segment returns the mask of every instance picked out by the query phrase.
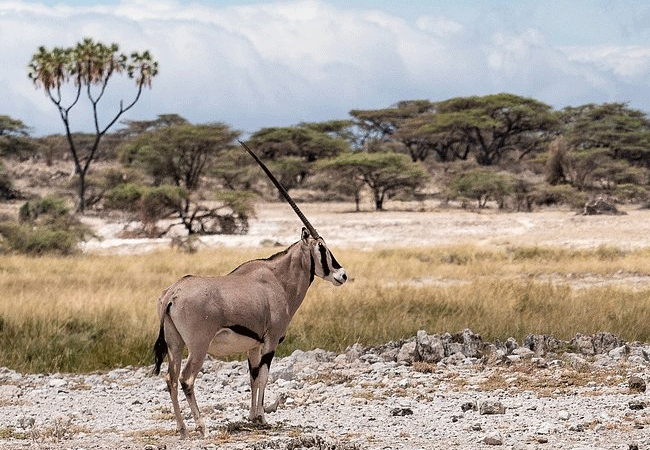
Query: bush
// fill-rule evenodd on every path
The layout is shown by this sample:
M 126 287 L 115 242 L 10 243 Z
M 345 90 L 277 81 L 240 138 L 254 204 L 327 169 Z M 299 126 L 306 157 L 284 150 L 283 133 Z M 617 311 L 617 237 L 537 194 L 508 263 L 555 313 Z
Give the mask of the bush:
M 497 201 L 500 207 L 502 207 L 507 196 L 513 192 L 516 181 L 515 176 L 505 173 L 500 173 L 487 169 L 475 169 L 460 173 L 451 180 L 449 187 L 451 192 L 457 195 L 471 199 L 478 200 L 478 208 L 484 208 L 488 200 L 492 199 Z
M 569 185 L 564 184 L 555 186 L 543 185 L 538 187 L 532 192 L 533 203 L 539 206 L 562 205 L 568 205 L 575 209 L 582 209 L 587 199 L 587 195 L 574 189 Z
M 145 188 L 134 183 L 127 183 L 116 186 L 107 191 L 104 197 L 104 207 L 108 209 L 121 210 L 131 212 L 137 212 L 140 208 L 140 203 Z
M 19 220 L 22 222 L 28 222 L 33 223 L 39 219 L 39 217 L 43 217 L 45 221 L 50 223 L 70 214 L 70 210 L 67 205 L 64 199 L 56 197 L 49 196 L 36 201 L 27 202 L 20 207 L 19 212 Z
M 629 184 L 623 184 L 617 185 L 614 191 L 614 195 L 621 200 L 625 201 L 634 202 L 646 203 L 648 201 L 649 195 L 647 188 L 636 184 L 627 183 Z
M 20 224 L 9 222 L 2 222 L 0 225 L 0 236 L 2 236 L 2 247 L 7 247 L 4 249 L 35 256 L 46 254 L 52 254 L 69 255 L 78 252 L 78 245 L 81 240 L 78 232 L 74 230 L 54 229 L 49 226 L 41 226 L 35 227 L 25 224 Z
M 50 253 L 62 255 L 69 255 L 77 252 L 79 243 L 83 241 L 91 234 L 88 228 L 81 224 L 70 212 L 65 200 L 54 197 L 47 197 L 36 201 L 26 202 L 19 210 L 19 223 L 6 220 L 0 223 L 0 247 L 4 251 L 14 251 L 30 255 L 40 255 Z
M 151 188 L 146 188 L 142 194 L 141 205 L 142 223 L 154 223 L 181 209 L 183 200 L 188 196 L 182 188 L 168 185 L 164 185 Z
M 0 162 L 0 199 L 6 200 L 10 200 L 14 199 L 18 197 L 18 192 L 14 188 L 13 183 L 9 175 L 5 169 L 1 160 Z

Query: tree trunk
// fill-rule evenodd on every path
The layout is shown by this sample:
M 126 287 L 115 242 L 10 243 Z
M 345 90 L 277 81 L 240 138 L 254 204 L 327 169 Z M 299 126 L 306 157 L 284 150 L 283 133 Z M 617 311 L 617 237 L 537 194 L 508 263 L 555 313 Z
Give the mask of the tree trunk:
M 383 211 L 383 205 L 384 195 L 377 192 L 376 192 L 374 196 L 375 204 L 376 211 Z
M 80 214 L 84 214 L 86 205 L 85 198 L 86 183 L 85 182 L 85 174 L 82 170 L 78 172 L 79 178 L 79 194 L 78 211 Z

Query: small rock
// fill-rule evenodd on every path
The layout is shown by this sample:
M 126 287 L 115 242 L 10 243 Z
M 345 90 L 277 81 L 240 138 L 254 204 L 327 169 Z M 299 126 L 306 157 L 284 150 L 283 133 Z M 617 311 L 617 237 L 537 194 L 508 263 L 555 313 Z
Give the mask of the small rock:
M 18 419 L 18 423 L 19 427 L 25 429 L 29 429 L 33 427 L 35 423 L 35 418 L 33 417 L 27 416 L 23 416 Z
M 645 392 L 646 388 L 646 382 L 641 378 L 637 376 L 631 376 L 628 381 L 628 386 L 631 391 L 638 392 Z
M 645 408 L 645 402 L 641 400 L 630 400 L 628 404 L 630 410 L 641 410 Z
M 506 340 L 505 345 L 508 354 L 512 354 L 514 350 L 518 348 L 519 347 L 517 342 L 515 338 L 514 337 L 510 337 Z
M 469 410 L 477 411 L 478 409 L 476 402 L 472 401 L 467 401 L 469 402 L 464 402 L 461 406 L 462 411 L 464 412 L 471 411 Z
M 394 416 L 402 416 L 413 415 L 413 412 L 411 408 L 405 407 L 397 407 L 399 408 L 395 408 L 391 409 L 391 415 Z
M 65 387 L 68 383 L 65 379 L 59 378 L 53 378 L 49 380 L 48 385 L 51 387 L 60 388 Z
M 583 424 L 579 423 L 575 423 L 571 425 L 568 427 L 569 431 L 578 432 L 584 432 L 585 429 Z
M 570 416 L 568 411 L 564 410 L 560 410 L 558 413 L 558 419 L 565 421 L 569 419 Z
M 445 349 L 441 340 L 441 339 L 436 336 L 430 336 L 423 330 L 418 330 L 416 337 L 415 346 L 414 350 L 417 358 L 420 361 L 436 363 L 442 360 L 445 355 Z
M 524 359 L 531 358 L 536 354 L 533 351 L 528 348 L 524 347 L 518 347 L 520 348 L 516 348 L 513 352 L 514 356 L 515 354 Z
M 400 349 L 398 353 L 396 358 L 397 362 L 412 363 L 416 358 L 416 342 L 406 342 Z
M 496 432 L 488 434 L 483 440 L 483 444 L 484 443 L 488 445 L 502 445 L 503 443 L 503 439 L 501 435 L 497 432 Z
M 497 401 L 488 400 L 481 403 L 479 411 L 481 415 L 504 414 L 505 412 L 505 408 L 501 402 Z

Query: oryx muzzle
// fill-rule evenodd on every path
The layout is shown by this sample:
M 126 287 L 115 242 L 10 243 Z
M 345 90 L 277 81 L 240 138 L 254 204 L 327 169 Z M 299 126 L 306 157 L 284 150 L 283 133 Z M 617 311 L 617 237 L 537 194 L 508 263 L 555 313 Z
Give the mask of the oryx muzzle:
M 165 357 L 169 357 L 168 372 L 166 379 L 179 432 L 185 438 L 188 434 L 178 400 L 178 388 L 179 382 L 187 399 L 198 431 L 203 436 L 205 427 L 194 393 L 194 383 L 208 352 L 218 357 L 247 352 L 251 386 L 251 405 L 249 417 L 251 421 L 265 423 L 264 394 L 270 367 L 276 348 L 284 338 L 288 325 L 304 298 L 315 277 L 320 277 L 338 286 L 346 282 L 347 275 L 322 239 L 275 177 L 245 144 L 241 143 L 258 163 L 276 186 L 304 224 L 300 239 L 285 250 L 267 258 L 245 262 L 227 275 L 218 277 L 186 276 L 164 290 L 157 303 L 160 322 L 159 336 L 154 346 L 155 360 L 154 373 L 158 374 Z M 182 367 L 182 359 L 185 346 L 188 350 L 187 362 Z

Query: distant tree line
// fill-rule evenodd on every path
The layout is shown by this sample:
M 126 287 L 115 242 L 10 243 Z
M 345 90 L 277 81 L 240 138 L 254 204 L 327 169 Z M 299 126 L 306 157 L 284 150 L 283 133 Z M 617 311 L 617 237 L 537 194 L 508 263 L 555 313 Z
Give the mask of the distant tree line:
M 557 110 L 535 99 L 504 93 L 493 95 L 454 98 L 442 101 L 416 100 L 403 101 L 383 109 L 351 111 L 348 119 L 260 129 L 245 139 L 288 189 L 298 190 L 295 195 L 313 201 L 353 200 L 359 210 L 366 195 L 372 200 L 375 210 L 383 210 L 388 199 L 420 199 L 435 196 L 443 200 L 483 208 L 491 202 L 503 209 L 530 210 L 537 205 L 563 204 L 582 205 L 588 197 L 604 193 L 620 201 L 648 203 L 650 159 L 650 121 L 646 114 L 621 103 L 591 104 Z M 107 162 L 106 169 L 96 170 L 85 179 L 84 208 L 124 211 L 141 222 L 143 235 L 163 235 L 168 229 L 159 223 L 181 224 L 189 234 L 222 233 L 246 233 L 254 195 L 274 199 L 276 192 L 237 142 L 242 133 L 223 123 L 192 124 L 176 114 L 167 114 L 148 121 L 125 121 L 114 133 L 106 132 L 101 144 L 93 134 L 74 133 L 33 138 L 27 125 L 7 116 L 0 116 L 0 150 L 3 160 L 37 158 L 50 165 L 65 160 L 73 163 L 71 190 L 80 173 L 77 160 L 70 156 L 68 142 L 70 138 L 78 148 L 95 148 L 92 159 Z M 0 195 L 7 200 L 19 197 L 6 164 L 0 167 Z

